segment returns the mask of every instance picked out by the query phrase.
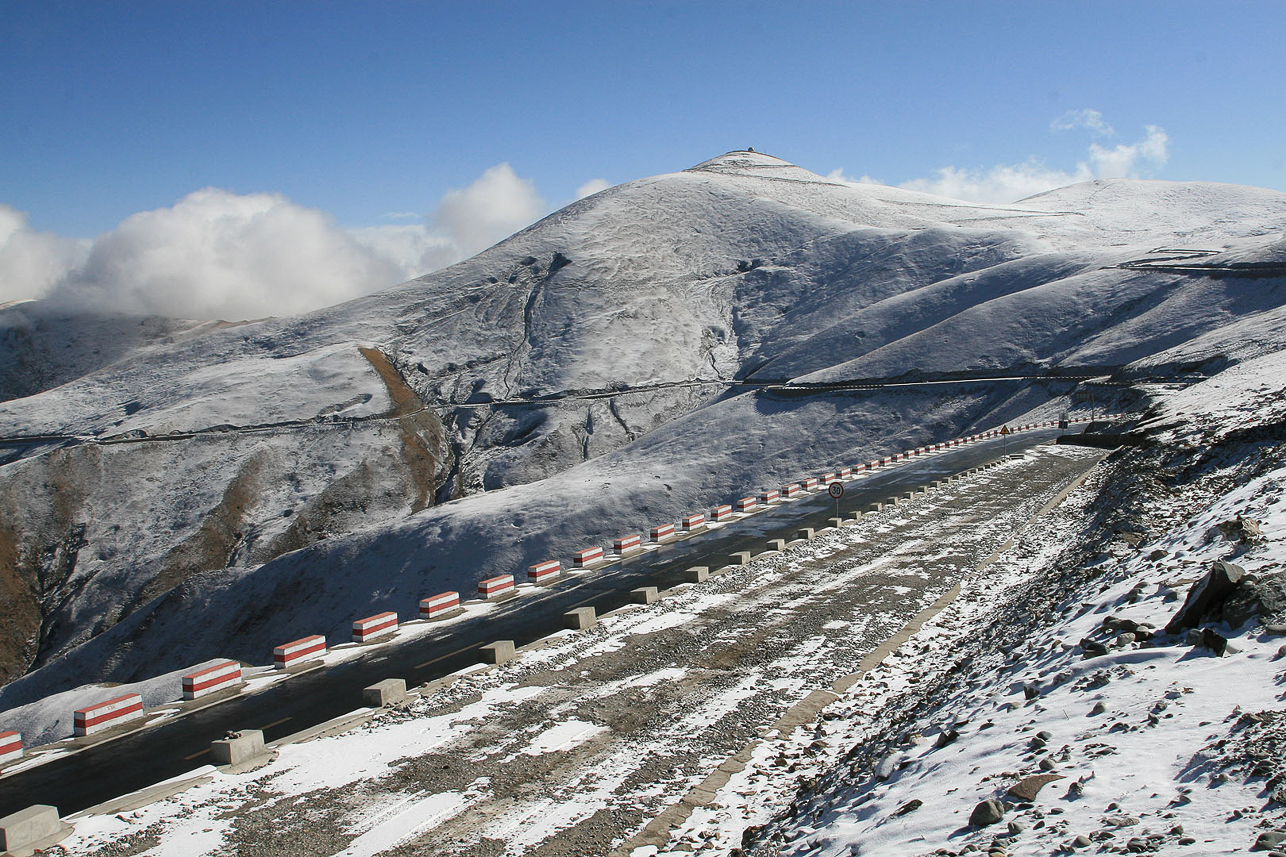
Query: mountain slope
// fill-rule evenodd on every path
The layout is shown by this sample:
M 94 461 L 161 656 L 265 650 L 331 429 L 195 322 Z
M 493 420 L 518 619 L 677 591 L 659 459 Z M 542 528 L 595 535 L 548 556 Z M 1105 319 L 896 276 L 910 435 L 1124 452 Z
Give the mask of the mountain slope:
M 274 639 L 297 631 L 341 634 L 357 610 L 413 612 L 415 599 L 631 531 L 812 470 L 1066 404 L 1069 381 L 1031 381 L 787 397 L 731 385 L 730 381 L 835 381 L 940 376 L 1100 372 L 1134 363 L 1158 371 L 1197 362 L 1280 349 L 1283 278 L 1121 267 L 1194 242 L 1235 262 L 1277 260 L 1286 219 L 1286 194 L 1225 185 L 1114 181 L 1075 186 L 1007 206 L 975 205 L 887 187 L 839 184 L 759 152 L 733 152 L 685 171 L 627 183 L 572 204 L 470 260 L 383 292 L 314 313 L 140 342 L 99 361 L 84 361 L 61 386 L 0 403 L 0 436 L 75 435 L 82 443 L 18 446 L 0 470 L 0 597 L 16 620 L 0 641 L 0 668 L 7 679 L 45 667 L 0 693 L 0 705 L 91 678 L 121 680 L 218 655 L 261 660 Z M 291 614 L 290 592 L 315 592 L 307 615 Z

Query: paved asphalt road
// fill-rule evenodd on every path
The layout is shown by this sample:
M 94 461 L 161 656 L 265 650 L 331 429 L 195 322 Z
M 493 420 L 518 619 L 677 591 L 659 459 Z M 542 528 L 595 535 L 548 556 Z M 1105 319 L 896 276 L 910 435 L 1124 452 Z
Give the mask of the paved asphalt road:
M 822 492 L 711 532 L 680 541 L 592 573 L 566 576 L 555 584 L 508 601 L 493 611 L 396 645 L 372 647 L 369 653 L 271 685 L 263 691 L 232 697 L 227 701 L 0 779 L 0 817 L 36 803 L 53 805 L 65 816 L 184 773 L 210 761 L 207 748 L 229 730 L 263 729 L 266 741 L 277 740 L 362 707 L 361 689 L 387 677 L 401 677 L 411 688 L 479 663 L 478 648 L 501 638 L 523 646 L 563 628 L 563 614 L 577 606 L 594 606 L 600 615 L 630 602 L 630 590 L 643 586 L 670 587 L 682 582 L 685 569 L 698 564 L 716 568 L 727 564 L 729 554 L 748 550 L 760 554 L 772 538 L 791 539 L 798 528 L 823 528 L 836 511 L 835 501 Z M 947 476 L 1057 437 L 1057 429 L 1038 429 L 1001 439 L 990 440 L 916 459 L 847 483 L 839 507 L 844 514 Z

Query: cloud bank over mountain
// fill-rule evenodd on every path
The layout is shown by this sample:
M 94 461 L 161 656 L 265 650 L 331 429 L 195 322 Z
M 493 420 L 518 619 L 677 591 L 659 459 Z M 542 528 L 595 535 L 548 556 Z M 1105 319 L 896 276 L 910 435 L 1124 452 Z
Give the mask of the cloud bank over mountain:
M 305 312 L 364 295 L 465 259 L 543 216 L 548 208 L 531 181 L 518 177 L 507 162 L 490 168 L 469 186 L 447 191 L 433 212 L 417 221 L 345 230 L 327 213 L 273 193 L 240 194 L 214 187 L 190 193 L 170 207 L 132 214 L 112 230 L 91 240 L 71 239 L 31 229 L 25 214 L 0 203 L 0 303 L 38 297 L 72 308 L 152 314 L 203 319 L 244 319 Z

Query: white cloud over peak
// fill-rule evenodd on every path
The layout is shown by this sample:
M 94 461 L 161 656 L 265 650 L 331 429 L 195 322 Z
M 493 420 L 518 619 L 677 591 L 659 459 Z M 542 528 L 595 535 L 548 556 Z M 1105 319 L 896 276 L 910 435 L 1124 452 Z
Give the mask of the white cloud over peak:
M 577 189 L 575 198 L 579 200 L 587 197 L 611 187 L 610 183 L 600 178 L 591 180 L 582 185 Z
M 272 193 L 239 194 L 211 187 L 188 194 L 171 207 L 136 213 L 93 241 L 69 239 L 28 229 L 26 215 L 0 203 L 0 303 L 23 298 L 44 298 L 78 308 L 232 320 L 306 312 L 367 294 L 460 261 L 525 227 L 544 214 L 547 207 L 531 181 L 518 177 L 507 162 L 491 168 L 467 187 L 449 190 L 430 216 L 395 211 L 387 219 L 421 221 L 347 229 L 335 225 L 333 216 Z
M 900 187 L 951 198 L 984 203 L 1007 203 L 1070 184 L 1102 178 L 1140 177 L 1149 171 L 1163 167 L 1168 159 L 1169 137 L 1160 126 L 1146 125 L 1144 138 L 1132 143 L 1106 147 L 1094 142 L 1089 144 L 1085 158 L 1069 169 L 1048 166 L 1044 161 L 1034 156 L 1018 164 L 1000 164 L 987 168 L 972 169 L 949 166 L 937 169 L 931 176 L 903 182 Z M 1114 133 L 1097 110 L 1085 109 L 1064 114 L 1050 125 L 1056 131 L 1084 128 L 1102 136 Z M 855 180 L 847 177 L 838 169 L 829 174 L 828 178 L 853 184 L 872 183 L 871 177 L 865 176 Z
M 0 304 L 15 300 L 37 298 L 44 294 L 70 270 L 82 262 L 88 254 L 90 242 L 64 238 L 51 233 L 35 231 L 29 228 L 26 214 L 4 204 L 0 204 Z

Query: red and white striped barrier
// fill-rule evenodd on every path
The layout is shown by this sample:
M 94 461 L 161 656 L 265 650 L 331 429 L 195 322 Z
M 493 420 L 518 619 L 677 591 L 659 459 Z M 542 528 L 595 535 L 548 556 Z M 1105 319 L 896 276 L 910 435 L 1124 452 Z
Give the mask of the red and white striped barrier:
M 819 476 L 821 484 L 826 485 L 831 482 L 838 481 L 838 474 L 834 472 L 823 473 L 820 477 Z
M 801 490 L 801 486 L 795 482 L 782 487 L 780 494 L 783 497 L 788 499 L 797 496 Z
M 140 694 L 134 693 L 121 696 L 74 712 L 74 735 L 78 737 L 94 734 L 114 726 L 140 717 L 143 712 L 143 702 Z
M 759 496 L 759 502 L 766 505 L 773 502 L 776 502 L 780 499 L 781 495 L 779 490 L 769 490 L 762 492 Z
M 561 562 L 557 560 L 550 560 L 531 565 L 528 569 L 528 580 L 533 582 L 540 583 L 556 578 L 561 575 Z
M 649 533 L 649 537 L 652 542 L 662 542 L 675 537 L 675 526 L 671 523 L 667 523 L 650 528 Z
M 613 550 L 616 554 L 621 555 L 642 549 L 642 541 L 640 536 L 636 534 L 618 538 L 613 541 Z
M 700 514 L 684 517 L 681 522 L 681 527 L 684 532 L 690 532 L 705 527 L 705 516 Z
M 740 513 L 745 513 L 755 509 L 757 505 L 757 501 L 755 497 L 745 497 L 737 500 L 736 503 L 736 510 Z
M 278 669 L 284 669 L 294 664 L 307 660 L 314 655 L 324 654 L 327 650 L 325 637 L 321 635 L 310 635 L 274 648 L 273 652 L 274 666 Z
M 220 690 L 241 684 L 243 680 L 241 664 L 235 661 L 225 661 L 193 673 L 182 676 L 182 699 L 192 700 Z
M 20 733 L 13 731 L 0 732 L 0 764 L 4 764 L 21 758 L 23 754 L 23 747 Z
M 493 599 L 516 589 L 513 575 L 507 574 L 479 581 L 478 590 L 484 600 Z
M 853 472 L 853 468 L 846 467 L 837 472 L 840 479 L 847 479 L 851 477 Z
M 603 559 L 604 553 L 603 549 L 598 546 L 578 550 L 573 556 L 573 563 L 574 567 L 581 568 Z
M 710 520 L 717 522 L 728 520 L 732 514 L 732 505 L 721 505 L 711 509 Z
M 396 630 L 399 624 L 397 614 L 391 611 L 354 621 L 352 625 L 352 642 L 361 643 L 382 635 Z
M 460 607 L 460 597 L 458 591 L 447 591 L 423 600 L 419 601 L 419 614 L 421 619 L 434 619 Z
M 805 491 L 811 491 L 817 488 L 819 484 L 819 480 L 816 478 L 808 478 L 804 480 L 802 484 Z

